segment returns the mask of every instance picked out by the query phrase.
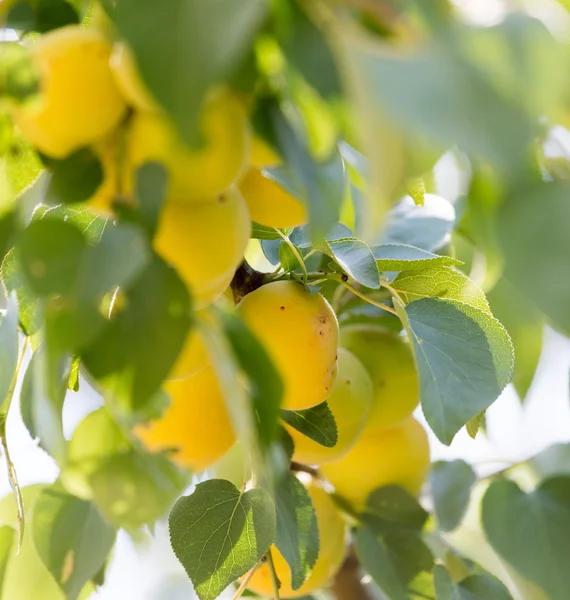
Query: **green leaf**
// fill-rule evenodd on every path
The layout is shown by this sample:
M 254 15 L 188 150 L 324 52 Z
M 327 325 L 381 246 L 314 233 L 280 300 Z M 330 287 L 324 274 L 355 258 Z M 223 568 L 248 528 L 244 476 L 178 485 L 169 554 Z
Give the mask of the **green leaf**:
M 437 600 L 512 600 L 512 597 L 506 587 L 497 579 L 489 575 L 471 575 L 459 582 L 453 581 L 445 567 L 438 565 L 434 566 L 434 581 Z
M 550 446 L 533 457 L 528 461 L 530 465 L 539 475 L 542 480 L 556 475 L 566 475 L 570 476 L 570 443 L 558 443 Z
M 36 207 L 32 219 L 34 221 L 46 218 L 58 219 L 75 225 L 81 232 L 88 243 L 93 244 L 99 242 L 107 226 L 111 224 L 111 220 L 96 213 L 83 204 L 75 205 L 63 205 L 49 207 L 42 205 Z
M 51 177 L 46 191 L 45 202 L 52 205 L 80 203 L 86 201 L 93 196 L 103 181 L 103 168 L 97 155 L 90 148 L 83 148 L 60 160 L 55 160 L 44 157 L 44 162 L 51 172 Z
M 105 562 L 115 540 L 115 530 L 104 521 L 95 505 L 54 488 L 46 488 L 40 494 L 34 506 L 33 533 L 34 544 L 40 557 L 68 598 L 72 600 L 77 598 L 85 584 L 95 575 Z
M 461 272 L 451 267 L 440 266 L 419 271 L 407 271 L 398 275 L 391 285 L 400 295 L 402 299 L 406 304 L 422 298 L 436 297 L 442 299 L 456 300 L 474 307 L 483 311 L 490 311 L 489 306 L 484 294 L 473 281 Z
M 570 219 L 570 206 L 567 200 L 570 188 L 566 185 L 559 183 L 544 183 L 518 190 L 509 196 L 500 214 L 497 228 L 506 263 L 505 268 L 505 277 L 518 288 L 519 292 L 536 305 L 548 318 L 553 326 L 567 333 L 570 333 L 570 281 L 566 278 L 560 277 L 570 260 L 570 238 L 567 234 L 564 224 Z M 540 243 L 532 243 L 538 231 L 549 233 L 540 238 Z M 529 285 L 529 273 L 532 273 L 532 285 Z
M 334 447 L 338 439 L 338 432 L 336 422 L 327 402 L 324 402 L 316 406 L 308 409 L 295 411 L 285 410 L 281 410 L 281 417 L 287 424 L 319 444 L 326 447 Z
M 471 419 L 487 408 L 496 400 L 511 378 L 514 360 L 512 345 L 507 333 L 498 321 L 488 313 L 457 301 L 426 298 L 411 303 L 398 313 L 405 321 L 412 342 L 419 373 L 421 402 L 424 415 L 435 434 L 444 444 L 450 444 L 457 431 Z
M 495 480 L 489 487 L 482 501 L 481 518 L 486 537 L 498 555 L 511 565 L 524 577 L 532 581 L 544 590 L 550 600 L 566 600 L 570 586 L 570 573 L 567 567 L 567 558 L 570 554 L 570 540 L 566 534 L 570 525 L 570 477 L 558 477 L 544 481 L 532 492 L 525 494 L 514 482 L 507 480 Z
M 378 488 L 371 492 L 367 499 L 362 518 L 369 528 L 380 534 L 400 528 L 416 530 L 418 531 L 422 529 L 429 515 L 412 495 L 404 489 L 395 485 Z
M 276 437 L 278 432 L 279 408 L 283 397 L 284 387 L 280 373 L 262 345 L 243 320 L 233 313 L 224 313 L 222 318 L 225 332 L 234 352 L 235 358 L 248 379 L 251 402 L 257 417 L 255 421 L 257 426 L 258 438 L 263 448 L 267 449 Z
M 363 242 L 355 238 L 347 238 L 328 242 L 327 245 L 333 257 L 345 273 L 361 284 L 372 289 L 379 289 L 380 285 L 380 275 L 377 263 L 370 247 Z
M 237 3 L 232 0 L 215 0 L 204 2 L 197 0 L 174 0 L 167 2 L 160 0 L 149 0 L 142 12 L 138 0 L 122 0 L 111 15 L 120 32 L 132 48 L 143 79 L 149 87 L 153 95 L 172 117 L 181 136 L 189 143 L 196 143 L 199 133 L 197 129 L 199 110 L 210 86 L 226 81 L 252 48 L 255 35 L 265 15 L 267 7 L 267 0 L 247 0 Z M 148 43 L 148 31 L 153 31 L 153 44 Z
M 433 463 L 430 476 L 430 485 L 434 505 L 434 509 L 440 529 L 444 531 L 451 531 L 458 526 L 466 512 L 470 499 L 472 487 L 476 480 L 476 476 L 471 466 L 464 461 L 459 459 L 450 462 L 440 461 Z
M 281 240 L 282 238 L 277 232 L 275 228 L 271 227 L 267 227 L 256 222 L 252 222 L 252 231 L 251 236 L 253 239 L 268 240 Z M 282 232 L 287 235 L 291 231 L 288 229 L 281 229 Z
M 20 398 L 20 408 L 23 421 L 32 438 L 38 439 L 41 447 L 59 462 L 64 460 L 66 453 L 66 442 L 63 430 L 62 412 L 67 386 L 68 374 L 66 362 L 54 358 L 45 343 L 36 349 L 29 363 L 24 376 Z
M 316 562 L 319 552 L 319 533 L 317 519 L 310 496 L 306 489 L 293 473 L 289 471 L 284 477 L 280 478 L 274 493 L 277 523 L 275 541 L 275 545 L 287 562 L 291 571 L 291 585 L 294 590 L 299 589 L 309 575 Z
M 276 530 L 275 507 L 268 491 L 254 488 L 242 493 L 230 482 L 223 480 L 212 480 L 198 484 L 191 495 L 180 498 L 172 509 L 169 519 L 171 545 L 176 555 L 188 573 L 200 600 L 214 600 L 231 583 L 251 569 L 265 554 L 275 540 Z
M 28 0 L 19 2 L 12 7 L 8 13 L 7 20 L 7 25 L 12 28 L 19 29 L 26 31 L 37 31 L 42 33 L 71 24 L 75 24 L 79 23 L 79 18 L 77 13 L 71 4 L 64 0 L 33 0 L 32 2 Z
M 6 525 L 1 527 L 0 528 L 0 599 L 2 596 L 2 590 L 9 557 L 14 547 L 14 543 L 16 540 L 16 531 L 10 526 Z
M 70 391 L 77 392 L 79 391 L 80 383 L 80 368 L 81 362 L 80 357 L 76 356 L 72 359 L 70 370 L 67 386 Z
M 487 295 L 493 315 L 501 322 L 508 332 L 513 343 L 515 354 L 515 365 L 513 377 L 513 383 L 521 399 L 524 399 L 534 378 L 543 347 L 544 331 L 545 324 L 543 316 L 524 295 L 517 290 L 505 279 L 501 279 Z
M 300 263 L 294 253 L 292 249 L 286 242 L 282 241 L 279 246 L 279 261 L 282 267 L 286 271 L 293 271 L 300 268 Z
M 38 221 L 32 221 L 20 236 L 18 244 L 18 257 L 32 290 L 38 295 L 43 297 L 70 292 L 80 272 L 81 263 L 86 246 L 83 235 L 75 225 L 53 218 L 46 218 Z
M 166 188 L 168 180 L 168 173 L 160 163 L 150 162 L 142 165 L 137 171 L 135 175 L 135 195 L 141 219 L 152 240 L 156 231 L 159 215 L 163 205 L 166 193 Z
M 429 252 L 436 250 L 444 244 L 455 224 L 456 216 L 454 206 L 442 197 L 430 194 L 426 194 L 424 198 L 424 206 L 417 206 L 411 197 L 406 197 L 398 202 L 387 215 L 385 229 L 380 240 L 382 244 L 399 244 L 410 245 Z
M 431 570 L 433 563 L 433 557 L 417 532 L 413 531 L 399 530 L 388 532 L 383 535 L 377 535 L 367 527 L 359 527 L 356 531 L 354 538 L 355 549 L 360 563 L 365 571 L 369 573 L 382 592 L 392 600 L 408 600 L 407 585 L 419 572 Z
M 132 286 L 125 291 L 126 306 L 116 312 L 106 327 L 82 354 L 83 363 L 89 371 L 104 387 L 112 399 L 125 409 L 139 412 L 156 393 L 179 355 L 192 322 L 190 297 L 183 283 L 175 272 L 155 256 Z
M 8 299 L 6 311 L 4 313 L 0 322 L 0 407 L 3 406 L 13 382 L 18 361 L 19 340 L 18 337 L 18 307 L 15 294 L 11 294 Z
M 435 268 L 445 266 L 455 266 L 463 264 L 459 260 L 446 256 L 442 256 L 428 252 L 419 248 L 405 244 L 383 244 L 372 247 L 371 249 L 380 271 L 409 271 L 422 270 L 425 268 Z

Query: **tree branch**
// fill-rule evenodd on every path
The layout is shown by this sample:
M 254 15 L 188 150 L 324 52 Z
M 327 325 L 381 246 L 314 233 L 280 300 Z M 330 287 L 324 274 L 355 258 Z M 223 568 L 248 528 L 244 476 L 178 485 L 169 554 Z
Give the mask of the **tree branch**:
M 265 274 L 253 269 L 244 258 L 244 260 L 238 268 L 230 284 L 234 298 L 235 304 L 238 304 L 244 296 L 263 285 Z
M 359 562 L 353 548 L 351 548 L 344 563 L 334 579 L 331 588 L 332 593 L 337 600 L 374 600 L 374 596 L 368 591 L 361 581 L 362 575 Z

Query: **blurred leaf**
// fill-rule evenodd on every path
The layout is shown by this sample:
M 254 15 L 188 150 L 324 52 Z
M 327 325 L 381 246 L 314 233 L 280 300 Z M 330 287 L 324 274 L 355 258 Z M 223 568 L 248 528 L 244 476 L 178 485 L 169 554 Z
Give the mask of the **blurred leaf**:
M 156 231 L 160 212 L 164 203 L 166 188 L 168 181 L 168 174 L 163 166 L 159 163 L 154 162 L 150 162 L 142 165 L 137 171 L 135 175 L 135 196 L 138 202 L 138 209 L 140 213 L 142 222 L 152 239 Z
M 514 359 L 512 345 L 507 333 L 498 321 L 488 313 L 457 301 L 426 298 L 407 304 L 405 311 L 398 309 L 413 343 L 415 357 L 419 372 L 421 405 L 426 419 L 439 440 L 448 445 L 462 426 L 494 402 L 511 379 Z
M 73 205 L 67 205 L 63 204 L 57 206 L 49 207 L 42 205 L 35 208 L 32 220 L 34 221 L 39 219 L 50 218 L 58 219 L 75 225 L 81 232 L 88 243 L 93 244 L 99 242 L 106 228 L 111 225 L 111 220 L 107 217 L 99 215 L 83 204 Z
M 256 414 L 256 422 L 259 441 L 264 449 L 268 448 L 277 435 L 278 429 L 279 408 L 283 397 L 284 387 L 281 375 L 261 343 L 255 336 L 243 320 L 233 313 L 223 313 L 224 330 L 232 347 L 236 360 L 247 377 L 249 384 L 249 392 L 253 409 Z
M 172 510 L 169 519 L 171 545 L 176 555 L 188 573 L 200 600 L 214 600 L 231 583 L 255 566 L 275 540 L 276 530 L 275 507 L 268 491 L 254 488 L 242 493 L 230 482 L 222 480 L 211 480 L 198 484 L 191 495 L 180 498 Z
M 378 534 L 382 534 L 395 529 L 409 529 L 418 531 L 422 529 L 429 515 L 412 495 L 404 489 L 395 485 L 391 485 L 375 489 L 368 497 L 361 517 L 368 527 Z
M 499 215 L 498 231 L 505 258 L 505 277 L 518 288 L 519 292 L 535 304 L 549 319 L 553 326 L 567 333 L 570 332 L 570 280 L 559 275 L 565 271 L 570 261 L 570 238 L 567 234 L 565 224 L 570 221 L 570 205 L 568 198 L 570 188 L 561 183 L 545 183 L 534 186 L 529 185 L 510 195 Z
M 566 600 L 570 586 L 570 573 L 567 568 L 566 557 L 570 555 L 570 540 L 566 534 L 570 525 L 570 478 L 558 477 L 544 481 L 532 492 L 526 494 L 513 481 L 496 479 L 489 487 L 482 501 L 481 518 L 486 537 L 499 556 L 511 565 L 524 577 L 535 583 L 543 589 L 551 600 Z
M 432 466 L 430 477 L 430 487 L 434 505 L 434 509 L 440 529 L 444 531 L 451 531 L 459 525 L 467 509 L 471 494 L 471 489 L 476 480 L 476 476 L 469 464 L 462 460 L 455 460 L 450 462 L 441 461 L 435 462 Z
M 346 238 L 328 242 L 328 247 L 334 258 L 347 275 L 351 277 L 360 284 L 372 289 L 379 289 L 380 285 L 380 276 L 377 263 L 371 249 L 363 242 L 354 238 Z
M 100 160 L 93 150 L 86 148 L 82 148 L 63 159 L 57 160 L 44 157 L 44 162 L 51 172 L 51 177 L 46 191 L 45 202 L 52 205 L 80 203 L 86 201 L 93 196 L 103 181 L 103 170 Z
M 275 545 L 290 567 L 291 573 L 291 585 L 293 590 L 299 589 L 309 575 L 316 562 L 319 552 L 319 531 L 316 515 L 311 498 L 306 489 L 293 473 L 289 471 L 284 477 L 280 478 L 274 492 L 276 515 L 276 528 Z
M 471 439 L 475 439 L 481 428 L 485 432 L 486 424 L 486 409 L 474 417 L 469 420 L 465 425 L 467 433 Z
M 7 16 L 7 26 L 11 28 L 27 31 L 37 31 L 42 33 L 71 24 L 75 24 L 79 23 L 79 16 L 71 4 L 64 0 L 26 0 L 15 3 L 10 9 Z
M 399 294 L 404 303 L 410 303 L 419 299 L 433 297 L 444 300 L 456 300 L 485 312 L 489 312 L 489 306 L 484 294 L 473 281 L 461 272 L 451 267 L 441 266 L 415 271 L 407 271 L 399 274 L 391 285 Z
M 381 244 L 404 244 L 413 246 L 429 252 L 436 250 L 442 246 L 455 225 L 456 214 L 453 205 L 442 197 L 431 194 L 425 194 L 423 206 L 417 206 L 409 195 L 396 204 L 387 215 L 385 228 L 379 240 Z
M 14 211 L 10 210 L 0 216 L 0 265 L 12 247 L 13 241 L 17 228 L 17 219 Z
M 159 0 L 148 0 L 145 4 L 145 10 L 141 12 L 139 0 L 122 0 L 111 15 L 120 32 L 133 50 L 143 79 L 149 87 L 153 95 L 172 117 L 181 136 L 189 143 L 196 143 L 199 133 L 197 127 L 200 110 L 207 91 L 212 85 L 222 83 L 229 78 L 251 49 L 255 33 L 261 24 L 267 8 L 267 0 L 244 0 L 238 3 L 232 0 L 173 0 L 166 2 Z M 153 44 L 148 43 L 148 31 L 153 31 Z
M 281 417 L 287 424 L 319 444 L 326 447 L 334 447 L 338 439 L 338 433 L 336 421 L 326 401 L 314 407 L 303 410 L 281 410 Z
M 530 459 L 529 461 L 530 465 L 539 475 L 542 480 L 557 475 L 566 475 L 570 476 L 570 443 L 558 443 L 550 446 Z
M 15 545 L 16 539 L 16 531 L 10 526 L 7 525 L 0 527 L 0 598 L 2 598 L 2 589 L 10 554 Z
M 168 268 L 164 262 L 154 257 L 132 286 L 125 290 L 125 306 L 117 309 L 106 327 L 82 354 L 83 363 L 89 371 L 104 387 L 112 400 L 118 403 L 123 410 L 141 411 L 158 390 L 179 355 L 192 322 L 190 297 L 184 285 L 174 270 Z
M 0 407 L 4 413 L 4 403 L 7 398 L 15 377 L 19 354 L 18 319 L 18 306 L 15 294 L 11 293 L 8 299 L 6 311 L 2 317 L 0 324 Z M 3 420 L 6 418 L 5 412 L 2 416 Z
M 76 356 L 72 359 L 70 370 L 67 386 L 70 391 L 77 392 L 79 391 L 80 383 L 80 368 L 81 362 L 80 357 Z
M 402 244 L 382 244 L 371 247 L 380 271 L 399 271 L 420 270 L 424 268 L 431 268 L 443 266 L 451 266 L 460 265 L 461 261 L 448 256 L 440 256 L 413 246 Z
M 524 400 L 534 378 L 543 347 L 544 329 L 545 325 L 543 316 L 539 313 L 531 302 L 505 279 L 501 279 L 487 295 L 493 314 L 504 326 L 508 332 L 513 343 L 515 354 L 515 365 L 513 379 L 513 383 L 521 399 Z
M 40 557 L 69 599 L 73 600 L 78 597 L 84 585 L 94 576 L 104 563 L 115 541 L 115 530 L 105 522 L 93 504 L 52 488 L 46 488 L 39 494 L 34 507 L 33 532 L 34 544 Z
M 359 561 L 365 571 L 369 573 L 382 592 L 392 600 L 408 600 L 407 585 L 418 573 L 425 570 L 429 571 L 433 564 L 433 557 L 417 532 L 403 530 L 388 532 L 383 535 L 375 535 L 373 531 L 366 527 L 359 527 L 354 538 L 355 547 Z
M 318 244 L 316 245 L 324 251 L 328 248 L 327 247 L 326 243 L 354 237 L 352 232 L 347 226 L 339 222 L 333 225 L 325 236 L 323 244 Z M 308 225 L 304 225 L 293 229 L 289 236 L 290 240 L 297 246 L 302 249 L 309 249 L 313 247 L 313 242 L 310 236 L 310 230 Z
M 512 597 L 506 587 L 497 579 L 489 575 L 471 575 L 459 582 L 455 582 L 450 576 L 447 570 L 443 566 L 437 565 L 434 568 L 434 581 L 437 600 L 512 600 Z

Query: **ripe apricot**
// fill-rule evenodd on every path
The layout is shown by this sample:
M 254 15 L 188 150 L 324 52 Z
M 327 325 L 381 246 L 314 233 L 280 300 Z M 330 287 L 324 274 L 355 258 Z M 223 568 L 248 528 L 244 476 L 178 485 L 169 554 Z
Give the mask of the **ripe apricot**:
M 411 414 L 419 402 L 419 389 L 418 378 L 412 351 L 409 344 L 398 334 L 382 327 L 357 324 L 344 327 L 341 332 L 341 344 L 359 358 L 371 376 L 374 389 L 374 398 L 367 425 L 372 428 L 381 427 L 389 427 Z
M 324 297 L 319 294 L 309 294 L 302 285 L 292 281 L 277 281 L 262 286 L 244 297 L 236 308 L 264 346 L 282 376 L 285 389 L 283 403 L 285 409 L 305 409 L 323 402 L 332 392 L 337 370 L 338 326 L 336 315 Z
M 117 86 L 128 104 L 138 110 L 151 112 L 159 110 L 157 104 L 149 91 L 146 87 L 141 78 L 133 55 L 129 47 L 122 43 L 116 43 L 110 60 L 110 64 Z
M 187 378 L 204 369 L 210 362 L 208 352 L 201 333 L 197 328 L 193 328 L 189 333 L 182 349 L 167 379 L 173 381 Z
M 168 262 L 174 265 L 193 293 L 197 308 L 202 308 L 224 294 L 242 258 L 249 239 L 251 228 L 247 207 L 237 188 L 231 187 L 214 200 L 184 204 L 178 204 L 166 202 L 161 213 L 155 240 L 155 249 Z
M 333 447 L 329 448 L 319 444 L 291 427 L 285 426 L 293 439 L 295 446 L 294 460 L 301 463 L 319 465 L 337 460 L 346 454 L 356 442 L 365 425 L 373 398 L 372 384 L 369 374 L 355 355 L 343 348 L 339 348 L 338 355 L 338 373 L 332 393 L 327 402 L 336 422 L 338 435 L 337 444 Z
M 220 92 L 206 103 L 200 121 L 203 143 L 199 148 L 191 148 L 184 143 L 166 116 L 155 112 L 140 112 L 135 114 L 126 136 L 126 163 L 124 187 L 127 194 L 132 190 L 135 171 L 146 162 L 155 161 L 163 164 L 169 175 L 167 201 L 175 203 L 185 203 L 213 198 L 224 190 L 238 178 L 247 162 L 250 150 L 250 138 L 246 109 L 232 93 Z
M 335 488 L 337 493 L 352 503 L 354 509 L 361 510 L 364 506 L 368 495 L 377 488 L 389 485 L 399 485 L 413 494 L 418 494 L 429 469 L 430 460 L 428 438 L 422 426 L 413 417 L 409 417 L 392 428 L 366 429 L 351 450 L 339 460 L 322 466 L 321 472 Z
M 162 416 L 158 419 L 137 427 L 135 433 L 147 448 L 152 451 L 175 449 L 173 460 L 182 466 L 189 467 L 196 471 L 200 471 L 213 464 L 231 448 L 236 438 L 216 374 L 212 366 L 208 366 L 194 375 L 182 380 L 167 382 L 163 388 L 170 395 L 171 403 Z
M 345 554 L 345 546 L 347 526 L 328 493 L 314 479 L 309 482 L 304 482 L 313 503 L 318 523 L 320 547 L 318 557 L 311 573 L 299 589 L 293 590 L 291 586 L 291 575 L 289 565 L 274 545 L 271 551 L 277 575 L 281 585 L 279 592 L 280 598 L 295 598 L 307 595 L 323 587 L 336 573 L 342 564 Z M 254 573 L 247 587 L 256 593 L 265 596 L 273 596 L 269 570 L 266 563 Z
M 253 136 L 251 146 L 250 165 L 255 168 L 269 167 L 278 165 L 281 161 L 280 157 L 274 149 L 261 138 L 258 136 Z
M 40 94 L 14 109 L 14 118 L 27 139 L 40 151 L 55 158 L 62 158 L 81 147 L 92 144 L 104 138 L 118 125 L 126 109 L 126 105 L 115 83 L 109 64 L 111 47 L 100 32 L 72 25 L 48 32 L 32 47 L 32 55 L 40 77 Z

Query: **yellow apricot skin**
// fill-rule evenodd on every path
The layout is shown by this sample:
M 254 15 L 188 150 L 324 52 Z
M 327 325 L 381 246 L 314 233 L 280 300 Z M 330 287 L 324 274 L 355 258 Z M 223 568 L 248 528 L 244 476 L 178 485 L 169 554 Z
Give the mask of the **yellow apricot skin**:
M 338 373 L 332 394 L 327 400 L 328 405 L 335 419 L 338 435 L 337 443 L 333 447 L 328 448 L 317 443 L 288 425 L 284 425 L 294 441 L 295 450 L 293 459 L 297 462 L 314 465 L 320 465 L 332 462 L 341 458 L 352 448 L 365 426 L 372 402 L 373 396 L 372 382 L 368 373 L 360 361 L 351 352 L 339 347 L 338 356 Z
M 282 162 L 280 156 L 261 138 L 257 136 L 253 136 L 251 144 L 251 150 L 250 163 L 251 167 L 259 169 L 266 167 L 276 166 Z
M 258 169 L 253 168 L 248 171 L 239 182 L 239 188 L 248 206 L 252 220 L 264 226 L 282 228 L 295 227 L 305 224 L 308 219 L 308 213 L 305 205 L 278 184 L 266 176 Z
M 100 160 L 103 173 L 103 180 L 92 197 L 88 199 L 85 203 L 89 208 L 102 215 L 109 216 L 113 214 L 113 202 L 118 193 L 117 141 L 113 135 L 108 138 L 94 145 L 93 150 Z
M 264 346 L 283 378 L 284 388 L 283 408 L 290 410 L 310 408 L 326 400 L 332 391 L 337 373 L 338 327 L 336 315 L 324 297 L 319 294 L 309 294 L 302 285 L 292 281 L 278 281 L 264 285 L 245 296 L 237 306 L 237 310 Z
M 126 110 L 126 105 L 114 81 L 109 64 L 111 46 L 100 32 L 72 25 L 51 31 L 42 36 L 32 49 L 32 55 L 40 75 L 40 94 L 14 109 L 14 119 L 27 139 L 40 151 L 55 158 L 62 158 L 79 148 L 93 144 L 103 139 L 119 124 Z
M 188 467 L 196 471 L 202 471 L 217 461 L 232 447 L 236 438 L 217 377 L 212 366 L 208 366 L 187 379 L 165 383 L 164 388 L 171 398 L 171 404 L 159 419 L 136 427 L 135 434 L 150 451 L 154 452 L 173 449 L 172 460 L 181 466 Z
M 249 158 L 250 148 L 249 125 L 245 108 L 236 96 L 228 92 L 219 92 L 206 103 L 199 122 L 204 142 L 199 148 L 193 149 L 184 144 L 165 114 L 146 112 L 135 113 L 126 136 L 125 158 L 126 162 L 124 187 L 127 195 L 132 191 L 134 174 L 141 165 L 150 161 L 160 162 L 166 169 L 169 176 L 167 196 L 167 202 L 183 204 L 215 197 L 239 178 Z
M 392 428 L 366 429 L 351 450 L 341 460 L 321 466 L 321 472 L 335 488 L 336 492 L 351 503 L 354 509 L 362 510 L 370 493 L 377 488 L 389 485 L 399 485 L 414 495 L 418 494 L 429 470 L 430 458 L 428 438 L 422 426 L 413 417 L 409 417 Z
M 247 207 L 239 192 L 235 187 L 231 187 L 215 199 L 181 205 L 166 202 L 161 213 L 154 243 L 156 251 L 169 263 L 173 265 L 192 292 L 196 308 L 203 308 L 222 296 L 227 289 L 242 258 L 250 236 L 251 224 Z
M 410 415 L 419 404 L 419 385 L 415 363 L 410 345 L 398 334 L 380 326 L 358 325 L 352 325 L 341 328 L 341 345 L 355 354 L 361 361 L 371 376 L 374 389 L 374 398 L 367 426 L 373 428 L 390 427 Z
M 312 572 L 300 588 L 296 590 L 292 590 L 290 569 L 287 563 L 275 546 L 270 547 L 277 575 L 280 582 L 279 597 L 284 599 L 295 598 L 310 594 L 326 585 L 334 576 L 342 564 L 345 555 L 347 526 L 329 494 L 314 480 L 304 483 L 313 502 L 318 524 L 320 543 L 320 550 Z M 270 575 L 267 564 L 263 564 L 253 575 L 248 585 L 248 589 L 260 595 L 273 597 Z
M 141 79 L 133 54 L 127 45 L 123 43 L 116 43 L 113 48 L 113 52 L 110 59 L 110 64 L 117 86 L 122 94 L 127 103 L 136 109 L 150 112 L 159 110 L 158 105 Z
M 206 346 L 201 333 L 197 328 L 193 328 L 188 334 L 183 347 L 168 377 L 169 382 L 184 379 L 199 372 L 209 364 L 210 360 Z

